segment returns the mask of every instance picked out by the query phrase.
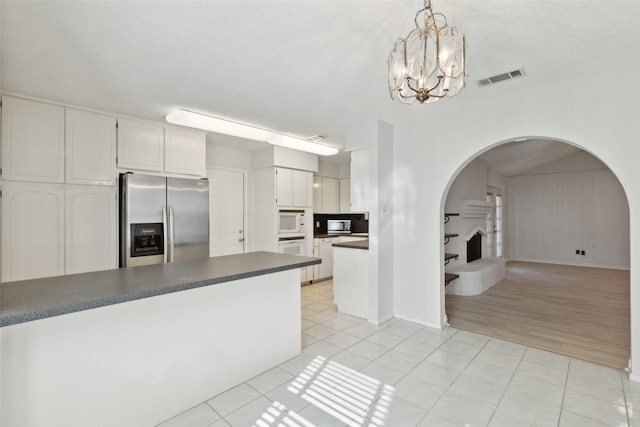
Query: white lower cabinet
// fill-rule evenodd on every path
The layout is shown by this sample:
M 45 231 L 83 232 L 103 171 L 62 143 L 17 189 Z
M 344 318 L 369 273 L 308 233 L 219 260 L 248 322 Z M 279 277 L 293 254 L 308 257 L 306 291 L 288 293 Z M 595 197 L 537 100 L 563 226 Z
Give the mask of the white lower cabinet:
M 314 257 L 323 259 L 322 260 L 321 264 L 313 266 L 313 279 L 309 278 L 308 280 L 322 280 L 330 278 L 334 276 L 334 252 L 333 243 L 342 243 L 366 239 L 364 237 L 354 236 L 334 236 L 336 237 L 314 238 Z
M 5 181 L 3 185 L 2 202 L 2 281 L 12 281 L 107 269 L 116 267 L 117 243 L 117 212 L 114 187 L 104 187 Z
M 111 269 L 117 268 L 117 225 L 116 216 L 117 212 L 116 189 L 112 187 L 105 188 L 89 186 L 68 186 L 65 190 L 65 222 L 66 226 L 65 239 L 65 273 L 70 274 Z
M 337 240 L 330 238 L 326 239 L 320 239 L 319 250 L 319 255 L 323 262 L 319 266 L 319 274 L 320 278 L 327 278 L 333 276 L 333 249 L 332 244 Z
M 60 275 L 64 274 L 64 239 L 65 215 L 64 184 L 31 183 L 3 181 L 2 199 L 2 281 L 11 281 Z
M 314 256 L 322 259 L 321 264 L 314 266 L 314 274 L 313 280 L 321 280 L 329 278 L 333 276 L 333 249 L 332 244 L 338 242 L 339 237 L 330 237 L 326 238 L 318 238 L 314 239 Z

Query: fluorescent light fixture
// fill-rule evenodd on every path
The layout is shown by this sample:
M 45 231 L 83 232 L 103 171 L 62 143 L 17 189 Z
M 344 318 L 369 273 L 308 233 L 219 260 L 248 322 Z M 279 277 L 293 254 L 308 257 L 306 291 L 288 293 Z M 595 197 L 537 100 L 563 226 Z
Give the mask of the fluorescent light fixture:
M 302 139 L 275 133 L 271 131 L 211 116 L 182 109 L 177 109 L 166 115 L 167 122 L 174 124 L 201 129 L 223 134 L 260 141 L 297 150 L 325 156 L 337 154 L 339 150 L 337 148 Z
M 272 138 L 266 141 L 271 144 L 293 149 L 307 152 L 324 156 L 328 156 L 337 154 L 339 150 L 334 147 L 316 143 L 309 141 L 280 134 L 277 134 Z
M 166 120 L 170 123 L 190 127 L 196 128 L 258 141 L 265 141 L 276 136 L 274 132 L 243 124 L 181 109 L 178 109 L 173 111 L 166 116 Z

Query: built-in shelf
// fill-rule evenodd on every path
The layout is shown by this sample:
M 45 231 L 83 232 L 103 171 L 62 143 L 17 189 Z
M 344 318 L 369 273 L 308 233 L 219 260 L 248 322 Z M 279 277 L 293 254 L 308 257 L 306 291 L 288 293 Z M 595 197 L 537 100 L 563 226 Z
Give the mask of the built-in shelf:
M 445 281 L 444 279 L 445 286 L 449 284 L 452 281 L 458 278 L 459 278 L 459 274 L 445 273 Z
M 444 216 L 444 222 L 445 224 L 449 222 L 450 221 L 450 217 L 454 216 L 458 216 L 461 214 L 457 213 L 445 213 Z
M 460 256 L 457 254 L 449 253 L 445 253 L 445 265 L 447 265 L 451 259 L 456 259 Z
M 446 244 L 449 243 L 450 239 L 456 237 L 458 237 L 458 234 L 452 233 L 445 233 L 444 237 L 445 237 L 444 243 Z
M 458 278 L 460 275 L 445 272 L 445 277 L 444 286 L 448 285 L 452 281 Z M 445 266 L 453 259 L 458 259 L 458 254 L 449 253 L 445 253 L 445 259 L 444 264 Z M 458 233 L 444 233 L 444 242 L 445 246 L 449 242 L 451 238 L 458 237 Z M 449 222 L 451 216 L 459 216 L 459 213 L 445 213 L 444 220 L 445 224 Z

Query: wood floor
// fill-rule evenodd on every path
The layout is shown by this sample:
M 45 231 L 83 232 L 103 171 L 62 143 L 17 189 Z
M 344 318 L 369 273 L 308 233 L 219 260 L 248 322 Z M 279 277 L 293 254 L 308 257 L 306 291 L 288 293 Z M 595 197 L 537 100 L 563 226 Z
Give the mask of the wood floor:
M 451 326 L 468 331 L 480 333 L 502 339 L 617 368 L 626 368 L 630 352 L 630 288 L 629 271 L 511 261 L 506 264 L 506 278 L 481 295 L 475 296 L 446 295 L 446 310 Z

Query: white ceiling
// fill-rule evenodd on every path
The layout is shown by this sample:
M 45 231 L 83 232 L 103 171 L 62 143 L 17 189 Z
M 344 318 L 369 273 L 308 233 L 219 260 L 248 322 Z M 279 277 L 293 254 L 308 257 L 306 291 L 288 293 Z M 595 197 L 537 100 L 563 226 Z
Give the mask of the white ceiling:
M 141 1 L 12 1 L 0 0 L 2 47 L 1 83 L 3 91 L 126 115 L 159 121 L 173 108 L 182 107 L 302 137 L 324 134 L 329 145 L 343 146 L 346 129 L 358 120 L 377 118 L 393 123 L 430 119 L 428 113 L 443 103 L 478 101 L 518 90 L 548 90 L 549 84 L 598 70 L 593 86 L 605 91 L 615 83 L 606 77 L 609 64 L 627 58 L 625 40 L 640 38 L 637 22 L 640 12 L 640 1 L 546 0 L 433 0 L 433 7 L 467 35 L 468 84 L 458 97 L 430 105 L 402 105 L 389 99 L 386 83 L 386 58 L 396 39 L 411 31 L 415 12 L 423 3 L 419 0 L 279 0 Z M 479 89 L 474 81 L 521 67 L 526 69 L 527 77 Z M 209 141 L 256 150 L 261 144 L 210 134 Z
M 532 139 L 514 141 L 494 148 L 478 156 L 477 159 L 486 163 L 489 169 L 506 176 L 518 175 L 533 169 L 583 151 L 581 149 L 563 142 L 559 142 L 550 140 Z

